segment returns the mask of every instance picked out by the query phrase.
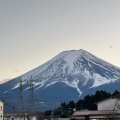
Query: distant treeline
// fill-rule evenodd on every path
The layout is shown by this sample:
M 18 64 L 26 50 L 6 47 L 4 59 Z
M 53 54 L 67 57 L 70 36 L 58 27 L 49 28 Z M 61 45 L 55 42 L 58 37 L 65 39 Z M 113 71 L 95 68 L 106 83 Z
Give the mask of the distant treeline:
M 75 110 L 86 110 L 84 109 L 91 110 L 97 110 L 97 102 L 113 96 L 119 93 L 119 91 L 115 90 L 112 94 L 108 92 L 102 90 L 98 91 L 100 90 L 96 91 L 94 95 L 90 94 L 92 95 L 88 95 L 83 98 L 85 99 L 81 99 L 76 102 L 72 101 L 74 100 L 68 102 L 68 103 L 65 102 L 61 103 L 60 107 L 54 109 L 53 111 L 49 110 L 45 112 L 45 115 L 50 115 L 52 111 L 54 114 L 55 115 L 61 115 L 63 114 L 68 116 L 72 114 Z
M 101 90 L 102 91 L 95 91 L 97 92 L 93 95 L 88 95 L 83 98 L 85 99 L 81 99 L 79 100 L 75 103 L 74 101 L 70 101 L 69 103 L 64 103 L 66 102 L 61 103 L 61 107 L 62 106 L 65 108 L 72 108 L 72 109 L 76 108 L 78 110 L 82 110 L 86 109 L 91 110 L 96 110 L 97 108 L 96 102 L 97 103 L 99 101 L 103 100 L 107 98 L 115 95 L 119 93 L 117 90 L 113 91 L 115 92 L 111 94 L 111 93 Z

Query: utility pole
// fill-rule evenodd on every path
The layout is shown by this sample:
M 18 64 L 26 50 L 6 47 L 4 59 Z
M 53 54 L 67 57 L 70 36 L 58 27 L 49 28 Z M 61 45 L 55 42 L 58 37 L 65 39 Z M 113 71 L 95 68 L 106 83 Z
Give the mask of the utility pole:
M 19 88 L 19 113 L 22 114 L 23 114 L 23 90 L 22 83 L 22 79 L 20 79 Z
M 34 113 L 35 112 L 35 108 L 34 97 L 34 82 L 33 84 L 34 80 L 31 78 L 33 77 L 31 77 L 29 85 L 30 87 L 30 91 L 29 100 L 30 98 L 29 108 L 30 112 Z
M 1 99 L 2 97 L 3 107 L 1 108 L 3 111 L 3 117 L 2 115 L 3 119 L 4 120 L 5 114 L 5 98 L 8 98 L 5 96 L 0 96 Z

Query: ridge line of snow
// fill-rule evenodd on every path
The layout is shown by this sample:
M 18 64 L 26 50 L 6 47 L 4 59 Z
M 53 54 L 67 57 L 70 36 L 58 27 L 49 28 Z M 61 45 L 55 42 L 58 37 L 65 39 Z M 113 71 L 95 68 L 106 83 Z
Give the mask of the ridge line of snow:
M 96 63 L 92 61 L 85 56 L 84 56 L 86 59 L 92 63 L 93 63 L 103 68 L 108 71 L 113 73 L 117 75 L 120 75 L 120 74 L 116 72 L 116 73 L 112 71 L 111 71 L 108 69 L 107 69 L 99 64 Z

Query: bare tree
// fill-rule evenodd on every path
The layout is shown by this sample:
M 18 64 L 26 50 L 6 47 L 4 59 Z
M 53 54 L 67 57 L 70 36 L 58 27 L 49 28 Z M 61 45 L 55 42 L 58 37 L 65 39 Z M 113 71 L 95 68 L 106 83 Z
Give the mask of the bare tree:
M 118 119 L 118 113 L 119 115 L 118 109 L 119 111 L 118 104 L 119 106 L 118 102 L 119 103 L 118 99 L 115 103 L 115 105 L 114 105 L 112 110 L 104 110 L 104 115 L 106 116 L 107 120 L 114 120 Z

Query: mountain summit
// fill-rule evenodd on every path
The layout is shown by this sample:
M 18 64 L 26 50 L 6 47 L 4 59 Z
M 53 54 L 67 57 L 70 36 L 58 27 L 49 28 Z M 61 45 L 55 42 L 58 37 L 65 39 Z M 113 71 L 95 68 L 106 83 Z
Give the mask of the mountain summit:
M 106 83 L 113 82 L 116 80 L 118 80 L 120 77 L 120 68 L 118 68 L 100 59 L 84 50 L 80 49 L 81 50 L 74 50 L 66 51 L 62 52 L 46 63 L 39 67 L 21 76 L 23 80 L 30 79 L 31 75 L 32 77 L 32 79 L 36 80 L 35 84 L 37 89 L 41 88 L 42 87 L 47 87 L 52 85 L 58 82 L 61 82 L 77 90 L 80 96 L 82 94 L 81 87 L 85 86 L 89 84 L 89 87 L 94 87 L 102 85 Z
M 117 67 L 99 58 L 84 50 L 80 49 L 81 50 L 76 50 L 64 51 L 60 53 L 56 56 L 47 62 L 40 66 L 16 78 L 5 83 L 0 85 L 2 91 L 0 91 L 1 92 L 5 94 L 17 92 L 19 88 L 19 78 L 21 78 L 23 82 L 22 83 L 25 88 L 24 87 L 24 92 L 28 90 L 30 86 L 27 86 L 28 81 L 32 79 L 34 81 L 35 89 L 36 94 L 40 95 L 40 99 L 48 99 L 46 100 L 52 99 L 56 99 L 60 100 L 67 99 L 78 99 L 80 96 L 94 92 L 98 89 L 106 89 L 108 88 L 104 86 L 107 85 L 112 85 L 113 90 L 117 88 L 113 85 L 117 83 L 115 82 L 119 82 L 120 74 L 120 68 Z M 9 88 L 4 87 L 9 85 Z

